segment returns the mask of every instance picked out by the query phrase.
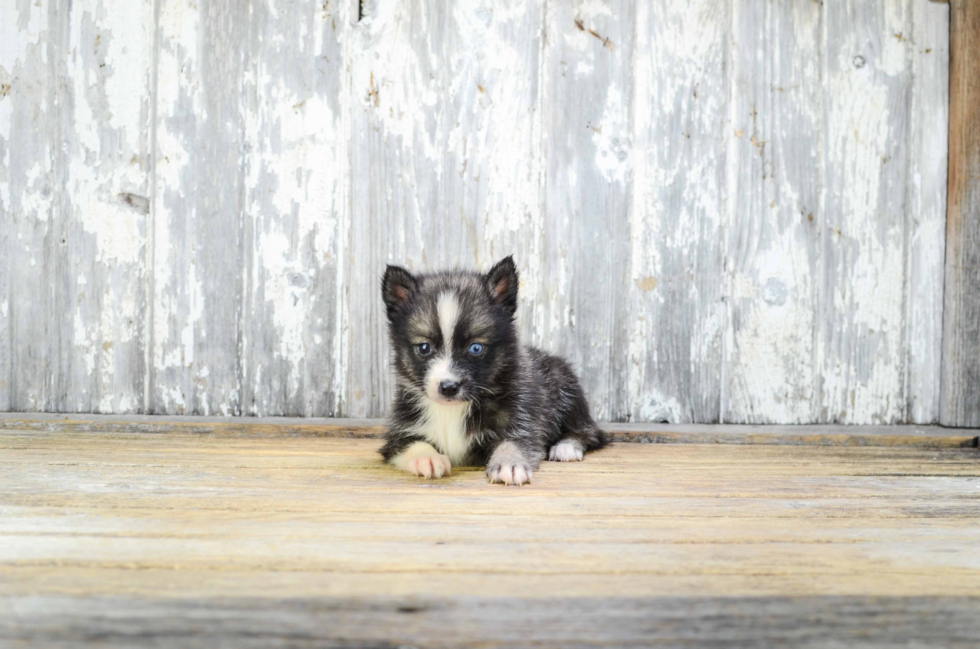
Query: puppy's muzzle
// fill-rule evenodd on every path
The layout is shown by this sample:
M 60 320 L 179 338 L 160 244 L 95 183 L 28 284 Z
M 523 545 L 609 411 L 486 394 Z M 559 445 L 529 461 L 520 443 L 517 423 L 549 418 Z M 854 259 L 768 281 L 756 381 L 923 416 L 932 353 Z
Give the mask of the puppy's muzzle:
M 461 385 L 459 381 L 445 380 L 439 383 L 438 389 L 440 396 L 449 399 L 456 397 L 460 391 Z

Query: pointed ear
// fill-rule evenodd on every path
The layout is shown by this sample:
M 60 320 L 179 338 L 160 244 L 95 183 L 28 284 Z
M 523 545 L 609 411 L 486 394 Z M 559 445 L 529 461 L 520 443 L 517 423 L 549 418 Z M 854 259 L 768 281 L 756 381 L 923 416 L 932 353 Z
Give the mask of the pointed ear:
M 517 308 L 518 286 L 518 273 L 511 255 L 507 256 L 496 264 L 485 276 L 485 282 L 492 299 L 499 304 L 505 307 L 510 314 L 514 314 Z
M 398 308 L 407 302 L 416 290 L 418 285 L 414 276 L 402 267 L 387 265 L 382 282 L 382 293 L 389 320 Z

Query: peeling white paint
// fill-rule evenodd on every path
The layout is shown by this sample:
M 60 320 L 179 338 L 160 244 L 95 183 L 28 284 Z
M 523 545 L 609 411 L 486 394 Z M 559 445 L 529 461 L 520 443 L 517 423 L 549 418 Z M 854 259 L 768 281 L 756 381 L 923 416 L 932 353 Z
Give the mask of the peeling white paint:
M 33 45 L 41 43 L 42 37 L 47 27 L 46 15 L 48 11 L 48 7 L 37 2 L 29 3 L 18 3 L 8 2 L 0 5 L 0 65 L 10 71 L 28 58 L 30 49 Z
M 875 6 L 882 13 L 869 12 L 868 20 L 883 24 L 879 50 L 872 55 L 855 31 L 837 33 L 840 40 L 831 43 L 840 49 L 828 81 L 827 160 L 828 168 L 828 228 L 825 234 L 826 268 L 836 280 L 833 293 L 824 297 L 839 325 L 828 341 L 821 337 L 818 352 L 823 367 L 823 406 L 827 419 L 849 423 L 896 423 L 905 418 L 905 301 L 906 294 L 905 219 L 892 217 L 904 207 L 903 194 L 894 193 L 907 182 L 907 148 L 894 146 L 906 138 L 907 105 L 903 101 L 911 75 L 904 34 L 909 32 L 905 1 Z M 855 63 L 853 52 L 859 52 L 864 61 Z
M 220 337 L 235 336 L 234 329 L 208 331 L 205 313 L 212 314 L 211 296 L 205 289 L 206 278 L 198 264 L 197 251 L 209 242 L 194 240 L 201 221 L 216 215 L 199 213 L 195 177 L 202 170 L 196 164 L 193 147 L 199 138 L 207 138 L 209 133 L 197 130 L 206 123 L 205 90 L 202 85 L 205 62 L 201 60 L 204 19 L 197 3 L 180 0 L 168 0 L 159 4 L 159 46 L 157 52 L 157 119 L 154 125 L 156 150 L 152 211 L 152 269 L 153 301 L 151 312 L 152 350 L 148 377 L 151 387 L 147 398 L 155 411 L 179 414 L 210 414 L 212 409 L 208 359 L 199 358 L 198 349 L 209 349 L 209 342 L 219 349 L 228 343 Z M 227 290 L 236 291 L 237 279 L 229 278 Z M 229 386 L 221 385 L 216 391 L 227 393 Z M 234 183 L 234 173 L 229 170 L 229 183 Z M 227 323 L 227 314 L 218 320 Z M 238 236 L 232 231 L 225 236 Z
M 722 336 L 726 329 L 719 250 L 723 245 L 722 224 L 728 191 L 724 167 L 728 102 L 725 57 L 726 8 L 719 2 L 672 2 L 637 5 L 633 97 L 633 186 L 630 215 L 630 272 L 631 318 L 628 331 L 627 396 L 632 420 L 665 419 L 672 422 L 716 419 L 722 370 Z
M 686 414 L 680 403 L 675 398 L 667 397 L 655 390 L 646 390 L 642 401 L 636 404 L 636 421 L 649 422 L 671 422 L 680 421 L 686 419 Z
M 85 364 L 86 372 L 87 375 L 92 375 L 95 369 L 96 355 L 96 341 L 94 337 L 95 332 L 90 331 L 86 320 L 80 311 L 76 310 L 74 317 L 74 325 L 73 340 L 77 351 L 82 354 L 82 358 Z
M 643 420 L 846 421 L 860 424 L 936 418 L 944 234 L 946 13 L 905 0 L 873 4 L 757 6 L 714 0 L 636 3 L 590 0 L 572 6 L 511 1 L 417 5 L 397 0 L 366 3 L 366 19 L 354 21 L 348 3 L 313 11 L 268 1 L 211 8 L 243 22 L 246 37 L 230 46 L 208 21 L 219 19 L 190 0 L 161 0 L 155 26 L 153 1 L 80 0 L 59 28 L 46 3 L 6 3 L 0 10 L 0 83 L 13 86 L 0 100 L 0 205 L 5 249 L 29 273 L 73 273 L 68 279 L 45 275 L 69 309 L 71 407 L 119 413 L 141 409 L 143 380 L 152 407 L 164 412 L 382 415 L 391 389 L 377 281 L 385 260 L 419 270 L 455 265 L 484 267 L 513 252 L 522 270 L 519 324 L 527 340 L 564 354 L 579 366 L 597 414 Z M 227 167 L 229 214 L 227 235 L 242 258 L 233 277 L 209 277 L 207 242 L 196 239 L 212 223 L 194 181 L 209 165 L 207 138 L 230 135 Z M 13 123 L 27 115 L 47 126 L 66 118 L 64 142 L 41 135 L 28 153 L 12 148 Z M 209 72 L 237 69 L 215 51 L 241 53 L 241 76 L 216 98 Z M 27 298 L 0 280 L 3 327 Z M 50 399 L 32 383 L 17 402 L 49 408 Z M 64 254 L 49 254 L 64 217 L 71 218 Z M 133 377 L 133 356 L 148 345 L 146 375 Z M 43 78 L 53 60 L 66 67 L 57 80 Z M 213 351 L 232 340 L 239 356 Z M 216 105 L 226 122 L 208 121 Z
M 48 184 L 48 180 L 51 172 L 50 161 L 36 160 L 28 169 L 25 175 L 25 188 L 20 198 L 21 211 L 35 218 L 40 222 L 48 221 L 52 212 L 55 195 Z
M 246 94 L 250 99 L 245 112 L 247 210 L 253 233 L 246 245 L 255 252 L 248 295 L 254 313 L 245 322 L 246 367 L 244 380 L 253 398 L 247 406 L 251 414 L 313 414 L 326 396 L 317 392 L 333 389 L 332 408 L 339 410 L 346 372 L 342 343 L 343 331 L 342 310 L 345 218 L 347 210 L 345 177 L 349 180 L 347 137 L 341 98 L 326 92 L 345 85 L 324 80 L 326 71 L 340 70 L 342 60 L 337 50 L 344 45 L 343 15 L 318 10 L 308 32 L 300 29 L 297 42 L 279 38 L 280 25 L 292 25 L 301 10 L 272 9 L 269 2 L 256 7 L 263 14 L 252 60 L 245 73 Z M 321 59 L 333 61 L 328 68 L 306 69 L 311 46 Z M 325 320 L 334 320 L 334 331 L 326 331 Z M 328 335 L 330 346 L 321 346 Z
M 629 178 L 632 167 L 632 147 L 623 93 L 620 87 L 611 87 L 607 95 L 606 102 L 601 121 L 592 130 L 592 140 L 596 147 L 595 166 L 607 181 L 625 184 Z

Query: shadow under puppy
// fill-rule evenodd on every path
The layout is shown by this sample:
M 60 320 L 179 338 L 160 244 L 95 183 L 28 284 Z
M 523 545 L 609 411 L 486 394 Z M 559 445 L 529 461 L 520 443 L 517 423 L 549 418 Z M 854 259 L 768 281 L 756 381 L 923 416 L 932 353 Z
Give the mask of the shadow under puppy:
M 510 255 L 484 275 L 464 270 L 415 275 L 400 267 L 388 265 L 381 286 L 387 313 L 397 386 L 384 446 L 380 451 L 387 462 L 419 476 L 438 478 L 449 474 L 452 465 L 486 465 L 488 480 L 517 486 L 529 482 L 544 456 L 553 461 L 581 461 L 585 452 L 605 447 L 608 438 L 593 422 L 585 396 L 573 371 L 564 360 L 520 343 L 514 321 L 518 294 L 518 273 Z

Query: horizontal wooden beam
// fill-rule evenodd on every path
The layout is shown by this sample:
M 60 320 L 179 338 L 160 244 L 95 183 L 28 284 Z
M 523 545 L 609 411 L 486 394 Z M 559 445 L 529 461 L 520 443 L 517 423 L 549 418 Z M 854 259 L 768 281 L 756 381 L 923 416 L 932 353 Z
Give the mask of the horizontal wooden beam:
M 829 645 L 883 648 L 908 644 L 910 639 L 934 646 L 964 646 L 956 641 L 980 634 L 975 597 L 812 596 L 708 597 L 701 596 L 537 598 L 403 596 L 399 597 L 271 598 L 265 596 L 213 598 L 84 597 L 46 594 L 41 596 L 11 596 L 6 599 L 18 614 L 0 618 L 0 636 L 16 645 L 81 644 L 94 637 L 123 644 L 144 638 L 179 638 L 184 646 L 239 646 L 242 636 L 261 637 L 266 644 L 288 644 L 300 636 L 312 646 L 512 646 L 513 639 L 543 649 L 615 646 L 671 646 L 682 633 L 689 644 L 714 644 L 718 646 L 793 646 L 802 637 L 818 636 Z M 388 643 L 409 638 L 413 644 Z
M 805 446 L 900 446 L 926 448 L 977 447 L 980 429 L 951 429 L 933 426 L 773 425 L 618 423 L 601 423 L 616 442 L 695 444 L 763 444 Z M 266 418 L 139 416 L 66 414 L 0 413 L 0 430 L 20 430 L 41 433 L 91 433 L 194 434 L 239 436 L 312 436 L 336 438 L 380 438 L 384 432 L 384 419 L 301 418 L 270 417 Z

